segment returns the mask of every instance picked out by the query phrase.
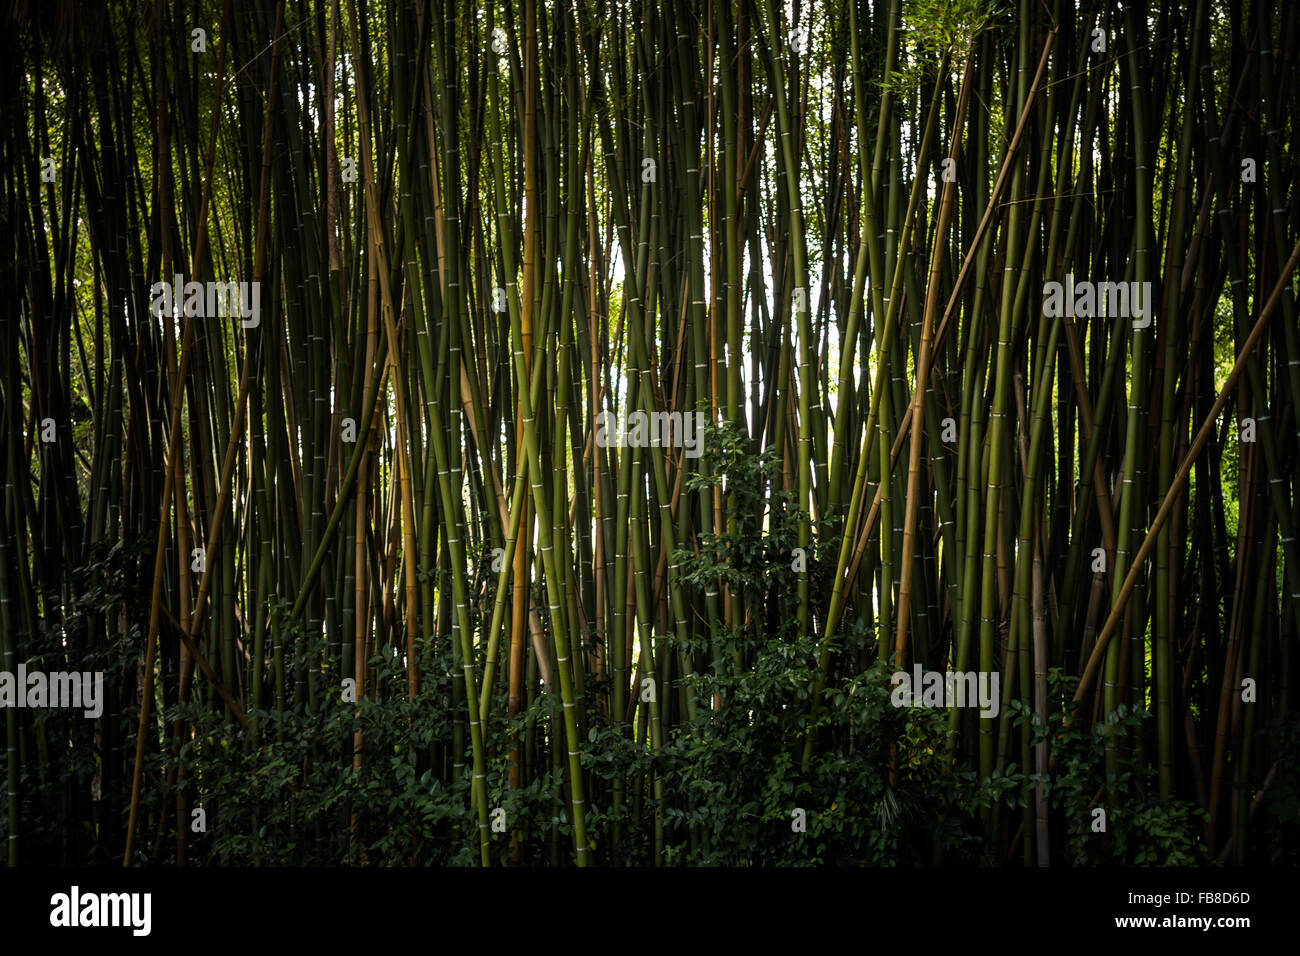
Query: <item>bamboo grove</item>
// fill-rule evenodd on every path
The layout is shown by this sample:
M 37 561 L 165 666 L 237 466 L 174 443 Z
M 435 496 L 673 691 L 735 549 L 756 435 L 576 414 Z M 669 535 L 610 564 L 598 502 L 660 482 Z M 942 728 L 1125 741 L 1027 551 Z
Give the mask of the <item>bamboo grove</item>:
M 4 707 L 8 864 L 195 865 L 245 862 L 511 865 L 1285 863 L 1296 861 L 1300 780 L 1290 678 L 1300 673 L 1300 567 L 1294 506 L 1300 499 L 1300 333 L 1295 300 L 1300 8 L 1279 0 L 1104 3 L 865 0 L 703 2 L 601 0 L 12 3 L 3 30 L 0 588 L 1 670 L 102 672 L 104 712 Z M 994 707 L 894 705 L 891 673 L 916 669 L 1000 675 Z M 150 290 L 171 280 L 259 287 L 257 314 L 163 308 Z M 1144 321 L 1107 309 L 1046 308 L 1046 288 L 1087 281 L 1150 289 Z M 618 443 L 600 426 L 640 414 L 672 432 Z

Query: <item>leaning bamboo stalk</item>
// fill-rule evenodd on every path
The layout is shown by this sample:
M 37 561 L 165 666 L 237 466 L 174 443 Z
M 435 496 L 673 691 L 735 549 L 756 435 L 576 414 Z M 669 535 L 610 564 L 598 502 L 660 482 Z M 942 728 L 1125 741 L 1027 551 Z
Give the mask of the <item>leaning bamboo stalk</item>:
M 1191 467 L 1211 437 L 1220 414 L 1231 396 L 1248 360 L 1265 335 L 1268 321 L 1288 287 L 1289 278 L 1300 262 L 1300 243 L 1298 241 L 1244 344 L 1216 399 L 1173 477 L 1172 481 L 1144 539 L 1134 556 L 1127 574 L 1119 589 L 1073 696 L 1074 703 L 1082 701 L 1090 690 L 1108 645 L 1123 616 L 1124 610 L 1145 562 L 1158 541 L 1160 530 L 1167 521 L 1190 474 Z
M 153 663 L 161 613 L 163 578 L 172 491 L 178 467 L 183 387 L 192 354 L 195 334 L 193 317 L 186 314 L 178 366 L 172 386 L 169 420 L 171 426 L 168 440 L 166 475 L 164 479 L 153 575 L 149 625 L 145 654 L 144 679 L 132 782 L 132 793 L 122 866 L 130 866 L 133 856 L 135 831 L 137 825 L 146 733 L 153 694 Z M 226 0 L 223 10 L 216 69 L 217 93 L 211 113 L 203 190 L 190 274 L 196 274 L 202 261 L 207 239 L 207 213 L 210 200 L 217 133 L 220 115 L 219 107 L 227 81 L 224 72 L 226 37 L 225 25 L 229 22 L 231 2 Z
M 955 177 L 944 183 L 926 287 L 927 293 L 913 395 L 906 417 L 911 420 L 910 446 L 901 561 L 894 658 L 899 667 L 905 664 L 909 632 L 915 541 L 921 494 L 920 483 L 921 436 L 923 424 L 923 399 L 928 384 L 933 344 L 931 334 L 938 302 L 940 274 L 949 226 L 954 210 L 956 183 Z M 975 58 L 973 49 L 968 55 L 958 98 L 948 162 L 955 165 L 960 157 L 961 142 L 960 131 L 964 122 Z M 948 60 L 946 55 L 939 69 L 940 78 L 945 75 Z

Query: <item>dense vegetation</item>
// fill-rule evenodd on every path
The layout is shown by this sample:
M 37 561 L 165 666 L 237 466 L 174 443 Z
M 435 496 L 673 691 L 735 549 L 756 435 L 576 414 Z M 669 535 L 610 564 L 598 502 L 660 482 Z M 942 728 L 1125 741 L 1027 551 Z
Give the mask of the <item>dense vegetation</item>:
M 1280 0 L 714 2 L 354 0 L 51 3 L 10 4 L 0 32 L 0 297 L 0 671 L 102 672 L 104 711 L 4 706 L 6 859 L 9 864 L 931 865 L 1292 864 L 1300 861 L 1300 723 L 1289 693 L 1299 675 L 1300 329 L 1295 302 L 1300 6 Z M 994 707 L 899 705 L 892 673 L 916 669 L 996 675 Z M 628 421 L 675 422 L 662 441 L 607 441 L 603 415 Z M 183 296 L 187 283 L 244 283 L 242 300 Z

